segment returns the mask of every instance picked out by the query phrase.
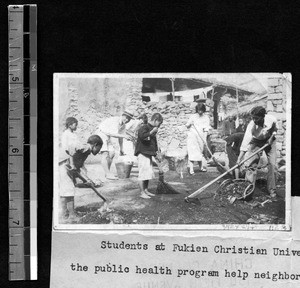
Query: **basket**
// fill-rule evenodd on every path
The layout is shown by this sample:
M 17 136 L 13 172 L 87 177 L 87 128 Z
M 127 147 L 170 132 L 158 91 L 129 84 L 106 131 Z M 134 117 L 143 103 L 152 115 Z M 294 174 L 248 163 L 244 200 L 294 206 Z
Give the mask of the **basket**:
M 129 178 L 130 176 L 131 170 L 133 166 L 133 164 L 132 163 L 128 164 L 123 162 L 118 162 L 120 163 L 115 163 L 116 168 L 117 172 L 118 178 L 122 179 Z

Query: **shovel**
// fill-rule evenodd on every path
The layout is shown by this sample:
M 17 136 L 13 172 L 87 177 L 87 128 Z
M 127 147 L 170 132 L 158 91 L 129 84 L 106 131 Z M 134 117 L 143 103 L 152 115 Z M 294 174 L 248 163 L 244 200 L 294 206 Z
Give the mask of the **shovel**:
M 215 183 L 229 173 L 240 166 L 247 161 L 253 157 L 257 154 L 264 150 L 264 149 L 270 145 L 271 144 L 267 143 L 266 144 L 252 154 L 248 157 L 240 162 L 219 176 L 196 191 L 190 195 L 186 197 L 185 198 L 185 202 L 189 203 L 192 201 L 190 201 L 191 199 L 196 197 L 210 186 Z M 274 139 L 273 137 L 275 136 L 272 136 L 273 140 Z

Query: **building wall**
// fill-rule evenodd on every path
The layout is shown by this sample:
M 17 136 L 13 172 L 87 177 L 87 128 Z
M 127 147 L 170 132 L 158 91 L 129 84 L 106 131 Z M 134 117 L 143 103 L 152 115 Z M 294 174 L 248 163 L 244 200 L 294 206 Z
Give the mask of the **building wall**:
M 149 118 L 156 112 L 160 112 L 165 119 L 158 134 L 159 145 L 163 150 L 186 149 L 187 129 L 185 125 L 191 114 L 195 113 L 195 102 L 175 102 L 171 101 L 165 102 L 143 102 L 141 97 L 142 85 L 142 78 L 120 78 L 122 79 L 113 78 L 105 79 L 93 78 L 83 79 L 71 78 L 69 79 L 62 79 L 60 85 L 59 111 L 60 123 L 60 134 L 63 132 L 65 119 L 70 116 L 76 117 L 79 121 L 78 134 L 84 142 L 96 129 L 99 123 L 104 119 L 111 116 L 121 115 L 122 111 L 127 108 L 132 109 L 138 114 L 145 112 Z M 278 160 L 285 159 L 286 151 L 286 82 L 281 78 L 269 78 L 269 94 L 267 102 L 267 109 L 268 113 L 273 114 L 278 120 L 277 152 Z M 213 128 L 213 122 L 212 111 L 207 111 L 211 119 L 211 125 Z M 215 131 L 213 138 L 218 138 L 219 134 Z
M 153 114 L 158 112 L 162 115 L 164 119 L 163 123 L 160 128 L 158 134 L 158 140 L 160 148 L 164 151 L 168 151 L 178 149 L 186 150 L 187 131 L 188 131 L 185 125 L 190 117 L 195 111 L 196 102 L 175 102 L 171 101 L 163 102 L 145 102 L 141 101 L 141 97 L 137 94 L 132 96 L 130 100 L 129 99 L 130 105 L 127 107 L 130 109 L 137 107 L 138 112 L 143 112 L 147 114 L 149 120 Z M 212 116 L 212 110 L 211 112 L 207 106 L 207 114 Z M 211 117 L 211 125 L 213 125 L 213 118 Z
M 274 115 L 276 117 L 278 126 L 277 137 L 276 136 L 277 142 L 277 160 L 285 159 L 286 153 L 286 102 L 288 90 L 287 83 L 285 79 L 281 77 L 268 78 L 268 89 L 267 110 L 268 114 Z
M 130 98 L 140 97 L 142 86 L 142 78 L 135 79 L 115 78 L 65 78 L 60 80 L 59 111 L 59 131 L 61 135 L 65 128 L 64 125 L 66 117 L 74 116 L 79 122 L 77 132 L 82 141 L 86 141 L 89 136 L 93 134 L 100 122 L 107 117 L 120 115 L 126 106 L 131 106 Z

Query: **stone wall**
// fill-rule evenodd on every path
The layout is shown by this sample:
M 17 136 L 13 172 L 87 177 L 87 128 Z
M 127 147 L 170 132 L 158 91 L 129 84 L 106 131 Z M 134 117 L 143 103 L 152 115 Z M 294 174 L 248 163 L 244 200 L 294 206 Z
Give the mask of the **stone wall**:
M 149 120 L 153 114 L 158 112 L 162 115 L 164 119 L 163 123 L 160 128 L 158 134 L 158 140 L 160 148 L 165 151 L 179 148 L 183 149 L 186 147 L 187 129 L 185 126 L 186 123 L 191 114 L 195 112 L 195 103 L 183 103 L 181 102 L 177 103 L 172 101 L 164 102 L 142 102 L 140 96 L 135 99 L 131 99 L 131 105 L 134 105 L 139 108 L 137 110 L 140 112 L 144 111 L 147 115 Z
M 276 140 L 277 138 L 277 161 L 284 159 L 285 161 L 286 149 L 286 100 L 287 94 L 286 80 L 281 77 L 268 78 L 268 89 L 267 110 L 268 114 L 274 115 L 277 120 L 278 129 L 277 134 Z
M 140 98 L 142 87 L 142 78 L 62 78 L 60 82 L 59 109 L 59 131 L 61 135 L 65 128 L 64 125 L 66 118 L 71 116 L 76 118 L 79 122 L 77 132 L 82 141 L 86 141 L 89 136 L 93 134 L 100 122 L 107 117 L 120 115 L 125 108 L 126 107 L 131 105 L 130 99 Z
M 142 83 L 142 78 L 108 78 L 104 79 L 94 78 L 73 78 L 71 79 L 63 79 L 60 85 L 60 109 L 59 113 L 60 121 L 60 134 L 64 129 L 64 122 L 67 117 L 72 116 L 77 118 L 79 122 L 78 129 L 78 133 L 84 142 L 96 129 L 99 123 L 104 119 L 111 116 L 121 115 L 122 111 L 127 108 L 132 109 L 138 114 L 142 113 L 146 113 L 149 119 L 156 112 L 160 112 L 165 119 L 159 131 L 158 136 L 159 144 L 162 150 L 186 149 L 187 131 L 185 125 L 191 114 L 195 113 L 195 102 L 190 103 L 186 102 L 143 102 L 141 97 Z M 286 154 L 286 92 L 285 81 L 280 77 L 268 79 L 269 94 L 267 102 L 267 110 L 269 114 L 273 114 L 278 119 L 277 153 L 278 160 L 284 159 Z M 220 136 L 218 131 L 213 130 L 212 141 L 217 140 Z M 207 112 L 211 117 L 211 124 L 213 128 L 212 110 Z
M 158 112 L 162 115 L 164 119 L 163 123 L 160 128 L 158 134 L 158 141 L 160 148 L 164 151 L 172 151 L 177 149 L 186 150 L 187 132 L 188 130 L 185 125 L 191 115 L 195 113 L 196 102 L 176 102 L 172 101 L 162 102 L 145 102 L 141 101 L 141 95 L 135 94 L 127 100 L 128 108 L 131 109 L 135 108 L 139 113 L 146 113 L 149 120 L 153 114 Z M 212 111 L 207 106 L 207 113 L 210 117 L 211 121 L 211 125 L 213 125 Z

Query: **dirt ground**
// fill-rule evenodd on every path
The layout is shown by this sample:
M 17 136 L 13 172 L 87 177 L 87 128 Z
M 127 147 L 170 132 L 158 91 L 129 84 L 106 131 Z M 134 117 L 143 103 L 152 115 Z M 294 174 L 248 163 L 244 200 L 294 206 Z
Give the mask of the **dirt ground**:
M 77 207 L 76 210 L 80 220 L 76 223 L 85 224 L 195 224 L 285 224 L 285 180 L 284 173 L 279 175 L 277 183 L 277 196 L 274 200 L 270 198 L 266 190 L 266 173 L 259 173 L 256 187 L 251 199 L 247 201 L 237 200 L 231 204 L 229 199 L 216 196 L 216 191 L 220 186 L 220 182 L 212 185 L 199 195 L 197 201 L 190 203 L 184 201 L 185 197 L 189 195 L 195 191 L 220 175 L 220 174 L 214 167 L 210 167 L 208 172 L 201 172 L 195 168 L 195 174 L 192 176 L 186 173 L 180 179 L 180 175 L 174 171 L 165 172 L 165 181 L 176 190 L 179 194 L 160 194 L 156 195 L 150 199 L 144 199 L 139 197 L 139 191 L 137 183 L 137 169 L 135 166 L 132 171 L 129 179 L 109 181 L 105 182 L 103 187 L 98 188 L 99 192 L 108 199 L 108 203 L 109 211 L 101 211 L 101 206 L 103 209 L 103 202 L 99 201 Z M 156 179 L 150 181 L 149 190 L 152 193 L 157 194 L 158 177 L 158 172 L 156 168 Z M 85 191 L 85 197 L 89 199 L 90 195 L 95 196 L 92 191 Z M 264 205 L 259 204 L 269 199 Z M 79 195 L 84 191 L 78 191 Z

